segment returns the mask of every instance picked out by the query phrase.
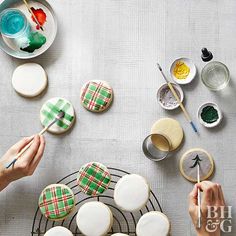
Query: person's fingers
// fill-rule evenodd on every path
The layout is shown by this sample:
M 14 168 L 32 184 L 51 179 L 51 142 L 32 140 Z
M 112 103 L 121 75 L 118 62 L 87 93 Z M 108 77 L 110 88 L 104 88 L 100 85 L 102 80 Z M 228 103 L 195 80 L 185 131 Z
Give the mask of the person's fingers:
M 11 147 L 9 150 L 12 154 L 16 154 L 28 144 L 34 137 L 35 136 L 30 136 L 32 137 L 26 137 L 22 139 Z
M 201 189 L 199 190 L 202 190 L 203 194 L 202 195 L 202 205 L 208 206 L 206 205 L 211 205 L 213 201 L 213 191 L 211 187 L 207 181 L 203 181 L 203 182 L 197 184 L 197 187 Z
M 40 145 L 38 149 L 37 153 L 33 159 L 30 164 L 29 171 L 30 176 L 32 174 L 33 174 L 41 159 L 43 155 L 45 148 L 45 140 L 43 136 L 40 136 Z
M 219 184 L 217 184 L 218 188 L 218 192 L 219 200 L 220 200 L 222 205 L 226 205 L 226 203 L 224 197 L 224 196 L 221 185 Z
M 40 144 L 40 140 L 39 135 L 35 135 L 34 140 L 33 138 L 33 143 L 31 145 L 22 155 L 19 159 L 19 161 L 15 163 L 18 163 L 22 165 L 22 168 L 24 168 L 24 166 L 28 166 L 31 162 L 32 160 L 35 156 L 38 150 Z
M 192 206 L 197 206 L 197 204 L 198 190 L 197 185 L 194 185 L 194 187 L 192 191 L 190 192 L 189 197 L 189 205 Z

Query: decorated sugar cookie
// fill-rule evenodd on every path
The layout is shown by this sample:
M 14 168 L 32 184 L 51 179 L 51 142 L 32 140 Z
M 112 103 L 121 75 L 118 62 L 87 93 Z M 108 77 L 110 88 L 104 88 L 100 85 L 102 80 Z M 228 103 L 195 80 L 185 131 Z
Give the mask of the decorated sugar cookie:
M 52 220 L 56 221 L 65 219 L 71 212 L 73 210 L 75 203 L 75 198 L 73 193 L 71 189 L 65 185 L 61 184 L 54 184 L 46 187 L 42 192 L 39 198 L 39 207 L 41 212 L 44 216 L 50 220 Z
M 57 134 L 63 133 L 67 131 L 73 126 L 75 119 L 75 114 L 74 109 L 71 103 L 67 100 L 63 98 L 57 97 L 49 100 L 43 105 L 40 111 L 40 120 L 42 124 L 44 127 L 51 123 L 60 112 L 60 111 L 64 111 L 65 115 L 63 119 L 59 120 L 53 125 L 47 131 Z
M 88 163 L 81 167 L 78 174 L 77 181 L 78 184 L 81 189 L 85 194 L 95 196 L 101 194 L 106 190 L 107 190 L 110 184 L 111 180 L 111 176 L 108 169 L 102 164 L 95 162 L 90 162 L 92 163 Z
M 135 174 L 130 174 L 122 177 L 117 183 L 115 187 L 114 194 L 114 200 L 117 206 L 123 210 L 126 211 L 132 212 L 137 211 L 143 208 L 146 204 L 149 198 L 150 194 L 150 188 L 148 183 L 145 178 L 139 175 Z
M 170 118 L 163 118 L 154 123 L 154 124 L 152 127 L 151 132 L 152 134 L 156 133 L 164 135 L 167 139 L 168 138 L 171 144 L 171 151 L 172 151 L 176 149 L 181 145 L 184 135 L 183 130 L 181 126 L 177 120 Z M 163 151 L 166 151 L 170 148 L 166 146 L 166 143 L 160 142 L 162 140 L 158 140 L 152 139 L 153 144 L 159 149 Z
M 110 230 L 112 226 L 113 222 L 113 216 L 111 211 L 109 207 L 104 204 L 100 202 L 88 202 L 81 206 L 81 207 L 78 211 L 76 218 L 77 225 L 82 234 L 88 236 L 102 236 L 107 234 Z
M 113 97 L 113 91 L 109 84 L 107 82 L 103 81 L 95 80 L 93 80 L 88 82 L 82 87 L 80 96 L 82 105 L 87 109 L 90 111 L 95 112 L 101 112 L 107 109 L 110 105 L 112 101 Z
M 197 182 L 197 167 L 193 166 L 195 161 L 193 160 L 197 157 L 200 158 L 199 165 L 200 180 L 202 181 L 207 179 L 213 174 L 214 170 L 214 162 L 212 157 L 208 152 L 203 149 L 198 148 L 192 149 L 191 149 L 182 155 L 179 166 L 181 174 L 188 180 L 192 182 Z
M 138 222 L 136 229 L 136 232 L 137 236 L 168 236 L 170 232 L 170 223 L 167 217 L 167 216 L 160 212 L 154 211 L 150 212 L 149 212 L 143 215 Z
M 119 233 L 115 233 L 115 234 L 110 235 L 112 236 L 129 236 L 127 234 Z
M 45 235 L 44 233 L 44 236 L 73 236 L 72 232 L 66 228 L 61 226 L 58 226 L 54 227 L 47 231 Z
M 25 97 L 33 97 L 37 96 L 43 92 L 46 89 L 48 81 L 47 79 L 47 75 L 44 69 L 39 64 L 33 63 L 26 63 L 17 67 L 14 72 L 12 78 L 12 85 L 16 92 Z

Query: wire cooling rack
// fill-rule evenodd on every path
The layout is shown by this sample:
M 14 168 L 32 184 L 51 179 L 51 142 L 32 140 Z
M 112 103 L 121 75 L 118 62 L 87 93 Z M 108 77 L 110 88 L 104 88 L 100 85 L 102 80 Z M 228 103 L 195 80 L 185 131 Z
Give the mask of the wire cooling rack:
M 89 197 L 82 193 L 77 185 L 77 173 L 80 171 L 77 171 L 61 179 L 58 183 L 64 184 L 70 187 L 73 191 L 75 195 L 76 203 L 75 209 L 65 220 L 58 222 L 54 221 L 50 221 L 43 216 L 38 208 L 37 208 L 33 221 L 31 236 L 40 236 L 45 234 L 47 230 L 55 226 L 63 226 L 69 229 L 75 235 L 83 235 L 79 230 L 76 224 L 76 215 L 78 210 L 84 203 L 89 201 L 94 200 L 100 201 L 106 204 L 111 210 L 113 214 L 114 219 L 114 223 L 112 228 L 108 235 L 111 235 L 115 233 L 123 233 L 132 236 L 136 235 L 135 231 L 137 223 L 141 216 L 147 212 L 152 211 L 163 211 L 158 200 L 154 193 L 151 191 L 150 199 L 145 207 L 138 212 L 134 213 L 126 212 L 121 211 L 115 204 L 113 197 L 114 193 L 114 189 L 115 185 L 120 178 L 124 175 L 129 173 L 120 169 L 114 168 L 108 168 L 111 174 L 112 178 L 111 184 L 105 194 L 95 197 Z

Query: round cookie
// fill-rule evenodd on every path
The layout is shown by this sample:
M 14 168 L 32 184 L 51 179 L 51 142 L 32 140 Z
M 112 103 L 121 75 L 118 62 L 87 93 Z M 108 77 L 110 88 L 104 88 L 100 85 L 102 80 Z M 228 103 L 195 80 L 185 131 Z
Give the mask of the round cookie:
M 90 196 L 96 196 L 101 194 L 106 190 L 107 190 L 110 184 L 111 180 L 111 176 L 108 169 L 103 164 L 96 162 L 90 162 L 81 167 L 78 174 L 77 179 L 77 183 L 81 189 L 81 191 Z
M 163 135 L 168 138 L 171 144 L 171 151 L 172 151 L 178 148 L 182 142 L 184 135 L 183 130 L 179 122 L 171 118 L 163 118 L 154 123 L 154 124 L 151 129 L 151 134 L 158 133 Z M 153 144 L 159 149 L 163 151 L 165 151 L 169 149 L 169 147 L 166 147 L 166 144 L 157 140 L 153 139 Z
M 53 125 L 48 129 L 48 131 L 55 134 L 59 134 L 63 133 L 67 131 L 73 126 L 75 119 L 75 114 L 74 109 L 71 103 L 67 100 L 63 98 L 57 97 L 56 97 L 49 100 L 45 103 L 43 105 L 40 111 L 40 120 L 41 122 L 44 127 L 51 123 L 61 111 L 65 111 L 65 115 L 63 119 L 59 120 Z
M 117 206 L 123 210 L 125 211 L 132 212 L 137 211 L 143 208 L 146 204 L 149 199 L 150 193 L 150 188 L 148 183 L 145 178 L 139 175 L 135 174 L 130 174 L 123 176 L 117 183 L 115 187 L 114 194 L 114 200 Z
M 82 234 L 88 236 L 99 236 L 106 235 L 110 230 L 112 226 L 113 222 L 113 216 L 111 211 L 109 207 L 108 207 L 104 204 L 100 202 L 94 202 L 96 201 L 92 202 L 88 202 L 81 206 L 81 207 L 78 211 L 76 218 L 77 225 Z
M 161 236 L 165 236 L 169 235 L 170 231 L 170 223 L 167 217 L 167 216 L 160 212 L 156 211 L 151 211 L 153 212 L 149 212 L 143 215 L 138 222 L 136 229 L 136 232 L 137 236 Z
M 127 234 L 119 233 L 115 233 L 115 234 L 110 235 L 112 236 L 129 236 Z
M 71 189 L 65 185 L 61 184 L 53 184 L 48 186 L 44 189 L 40 195 L 38 204 L 41 212 L 47 219 L 57 221 L 65 219 L 72 211 L 75 205 L 75 198 L 73 193 Z
M 12 78 L 12 85 L 16 92 L 25 97 L 35 97 L 42 93 L 46 88 L 48 83 L 47 75 L 45 71 L 42 67 L 41 65 L 34 63 L 26 63 L 19 66 L 14 70 Z
M 197 182 L 197 167 L 195 168 L 189 168 L 194 165 L 194 160 L 193 160 L 197 155 L 201 159 L 199 168 L 200 174 L 200 180 L 202 181 L 207 179 L 213 174 L 214 170 L 214 162 L 212 157 L 208 152 L 204 150 L 199 148 L 194 148 L 196 149 L 191 149 L 185 153 L 183 155 L 180 160 L 180 162 L 179 166 L 181 174 L 188 180 L 192 182 Z
M 57 226 L 55 227 L 54 227 L 47 231 L 45 235 L 44 233 L 44 236 L 73 236 L 72 232 L 67 229 L 67 228 L 61 226 Z
M 107 109 L 110 105 L 113 99 L 113 91 L 109 84 L 105 81 L 96 80 L 92 80 L 83 85 L 82 89 L 81 90 L 80 97 L 82 105 L 88 110 L 92 112 L 101 112 Z

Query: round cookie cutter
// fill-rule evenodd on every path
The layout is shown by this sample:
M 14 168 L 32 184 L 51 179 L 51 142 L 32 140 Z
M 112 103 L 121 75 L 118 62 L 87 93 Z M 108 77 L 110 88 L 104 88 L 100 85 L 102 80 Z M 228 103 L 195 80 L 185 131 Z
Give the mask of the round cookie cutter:
M 155 134 L 151 134 L 146 137 L 143 142 L 142 147 L 143 152 L 147 158 L 153 161 L 157 162 L 165 159 L 169 154 L 171 150 L 171 142 L 165 135 L 158 133 L 153 133 Z M 163 149 L 158 148 L 157 143 L 159 143 L 160 142 L 164 143 L 166 148 L 165 150 Z M 156 140 L 156 145 L 154 144 L 154 140 Z

